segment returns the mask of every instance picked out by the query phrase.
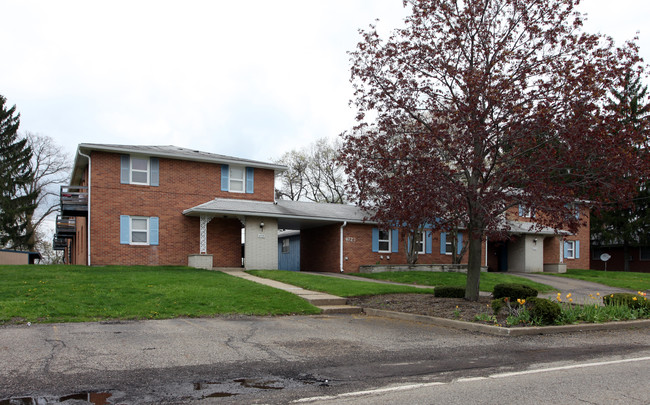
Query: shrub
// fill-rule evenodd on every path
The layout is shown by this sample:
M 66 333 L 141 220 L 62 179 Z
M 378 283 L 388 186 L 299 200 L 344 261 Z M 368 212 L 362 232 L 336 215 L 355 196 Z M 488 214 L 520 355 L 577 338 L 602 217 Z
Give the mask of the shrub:
M 561 309 L 560 305 L 547 299 L 531 297 L 527 299 L 527 307 L 532 318 L 546 325 L 554 324 L 561 314 Z
M 493 298 L 497 299 L 507 297 L 509 298 L 511 302 L 520 299 L 526 299 L 530 297 L 537 297 L 538 293 L 536 289 L 520 284 L 496 284 L 493 290 Z
M 443 286 L 438 286 L 434 288 L 434 297 L 451 298 L 465 298 L 465 287 Z
M 502 308 L 504 307 L 505 303 L 503 298 L 498 298 L 500 299 L 495 299 L 491 301 L 491 307 L 493 311 L 494 315 L 498 315 Z
M 617 305 L 626 306 L 631 309 L 650 309 L 650 303 L 637 295 L 630 293 L 614 293 L 616 294 L 607 295 L 603 297 L 603 303 L 607 306 L 615 306 Z

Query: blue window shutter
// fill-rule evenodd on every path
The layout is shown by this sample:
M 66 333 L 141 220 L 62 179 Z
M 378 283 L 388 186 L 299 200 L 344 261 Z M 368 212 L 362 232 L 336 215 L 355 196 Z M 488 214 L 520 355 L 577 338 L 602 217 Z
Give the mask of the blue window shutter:
M 407 239 L 407 251 L 410 251 L 411 249 L 411 239 L 413 238 L 409 237 Z
M 574 246 L 574 257 L 577 259 L 581 258 L 580 257 L 580 241 L 575 241 Z
M 393 254 L 398 252 L 398 244 L 399 246 L 398 239 L 398 229 L 393 229 L 391 232 L 391 244 Z
M 130 184 L 130 156 L 128 155 L 121 155 L 121 183 L 124 184 Z
M 120 218 L 120 244 L 129 244 L 130 242 L 130 217 L 126 215 L 121 215 Z
M 150 185 L 153 186 L 159 186 L 159 159 L 157 158 L 152 158 L 154 157 L 150 158 Z
M 150 217 L 149 220 L 150 234 L 149 238 L 150 240 L 150 245 L 159 245 L 159 218 L 157 217 Z
M 564 244 L 564 258 L 568 258 L 568 254 L 569 246 L 568 242 L 565 241 Z
M 246 167 L 246 193 L 254 193 L 254 168 L 250 167 Z
M 524 215 L 524 210 L 522 205 L 520 204 L 519 203 L 518 210 L 518 215 L 521 217 L 525 216 Z
M 462 249 L 463 243 L 463 235 L 462 233 L 458 233 L 457 236 L 457 254 L 460 254 Z
M 440 254 L 444 255 L 445 253 L 446 255 L 446 234 L 445 232 L 441 232 L 440 235 Z
M 379 229 L 377 228 L 373 228 L 372 231 L 372 251 L 374 252 L 378 252 L 379 248 Z
M 427 254 L 431 254 L 432 252 L 432 231 L 427 231 L 425 232 L 426 236 L 426 242 L 425 251 Z
M 229 191 L 229 166 L 225 164 L 221 165 L 221 191 Z

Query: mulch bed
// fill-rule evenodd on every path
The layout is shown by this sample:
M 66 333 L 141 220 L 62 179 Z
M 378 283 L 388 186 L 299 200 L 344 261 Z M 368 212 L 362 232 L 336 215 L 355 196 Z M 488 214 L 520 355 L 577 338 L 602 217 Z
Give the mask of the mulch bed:
M 478 302 L 468 301 L 464 299 L 454 298 L 439 298 L 435 297 L 431 294 L 388 294 L 383 295 L 356 297 L 348 298 L 348 304 L 363 307 L 399 312 L 432 316 L 437 317 L 471 322 L 475 322 L 476 316 L 482 314 L 493 315 L 493 311 L 490 307 L 492 297 L 480 297 Z M 501 313 L 497 319 L 497 323 L 504 325 L 506 316 Z M 494 325 L 494 321 L 484 322 L 479 323 Z

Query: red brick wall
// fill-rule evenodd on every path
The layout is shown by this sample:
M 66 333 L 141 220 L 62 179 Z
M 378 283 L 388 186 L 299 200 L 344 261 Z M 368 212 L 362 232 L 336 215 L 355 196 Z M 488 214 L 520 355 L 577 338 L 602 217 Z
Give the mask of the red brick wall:
M 301 271 L 340 272 L 339 266 L 340 256 L 339 252 L 340 244 L 340 225 L 335 224 L 316 228 L 301 230 L 300 237 L 300 263 Z
M 274 201 L 274 171 L 256 168 L 254 194 L 221 192 L 221 166 L 217 164 L 160 158 L 159 173 L 159 186 L 155 187 L 120 183 L 120 154 L 92 151 L 91 230 L 91 265 L 119 264 L 124 265 L 187 265 L 188 254 L 199 253 L 199 218 L 185 216 L 181 212 L 218 197 L 225 198 L 264 201 Z M 240 267 L 241 263 L 241 223 L 236 219 L 215 218 L 208 224 L 207 253 L 214 255 L 214 266 Z M 120 215 L 159 217 L 159 246 L 133 246 L 120 244 Z
M 624 271 L 624 251 L 623 247 L 605 247 L 600 249 L 600 253 L 608 253 L 611 257 L 606 263 L 606 271 Z M 646 260 L 640 260 L 640 249 L 637 247 L 629 247 L 628 251 L 631 259 L 629 263 L 629 270 L 635 272 L 639 272 L 650 273 L 650 261 Z M 596 270 L 605 270 L 605 263 L 599 259 L 590 259 L 590 268 Z
M 545 236 L 543 242 L 543 247 L 544 251 L 543 258 L 543 264 L 551 264 L 560 263 L 560 254 L 561 238 L 554 236 Z M 538 238 L 538 240 L 542 238 Z
M 398 253 L 382 253 L 372 252 L 372 231 L 373 225 L 349 224 L 344 229 L 344 240 L 343 244 L 344 254 L 343 268 L 345 272 L 358 272 L 361 265 L 387 264 L 406 264 L 406 257 L 404 240 L 399 236 Z M 305 230 L 301 230 L 301 271 L 310 271 L 340 272 L 340 224 Z M 452 260 L 451 255 L 440 255 L 440 247 L 439 234 L 433 233 L 432 254 L 421 254 L 418 258 L 418 264 L 449 264 Z M 463 263 L 467 263 L 467 253 L 464 254 Z M 468 237 L 465 233 L 464 240 Z M 483 252 L 482 265 L 484 260 Z
M 577 234 L 564 237 L 568 241 L 580 240 L 580 259 L 562 259 L 568 268 L 585 269 L 589 269 L 590 263 L 590 213 L 588 209 L 583 208 L 580 210 L 581 220 L 584 224 L 580 228 Z M 559 263 L 560 253 L 559 249 L 564 249 L 563 244 L 559 242 L 556 238 L 550 237 L 546 237 L 544 241 L 544 263 Z M 510 208 L 505 216 L 509 219 L 524 222 L 530 222 L 535 220 L 518 216 L 518 207 Z
M 586 223 L 578 231 L 576 235 L 572 235 L 565 237 L 565 240 L 570 241 L 580 240 L 580 259 L 564 259 L 564 263 L 567 265 L 567 269 L 590 269 L 590 211 L 582 208 L 580 214 L 581 216 L 580 220 Z

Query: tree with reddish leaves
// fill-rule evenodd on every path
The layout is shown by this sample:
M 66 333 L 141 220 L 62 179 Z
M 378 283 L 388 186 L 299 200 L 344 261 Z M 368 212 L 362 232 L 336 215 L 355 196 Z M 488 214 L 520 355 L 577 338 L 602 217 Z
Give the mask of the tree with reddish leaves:
M 608 107 L 609 89 L 616 88 L 631 69 L 642 74 L 637 46 L 631 41 L 617 48 L 610 38 L 581 32 L 583 17 L 574 10 L 579 0 L 410 0 L 403 3 L 413 9 L 404 26 L 382 41 L 374 26 L 361 31 L 362 39 L 351 54 L 351 77 L 355 92 L 352 104 L 358 109 L 357 126 L 344 136 L 342 159 L 350 180 L 350 194 L 384 226 L 414 230 L 426 223 L 438 230 L 465 229 L 469 237 L 466 300 L 478 300 L 482 240 L 507 237 L 506 210 L 521 204 L 537 212 L 535 225 L 575 231 L 582 225 L 575 215 L 575 202 L 596 206 L 631 195 L 644 164 L 634 151 L 635 128 L 620 119 L 620 112 Z

